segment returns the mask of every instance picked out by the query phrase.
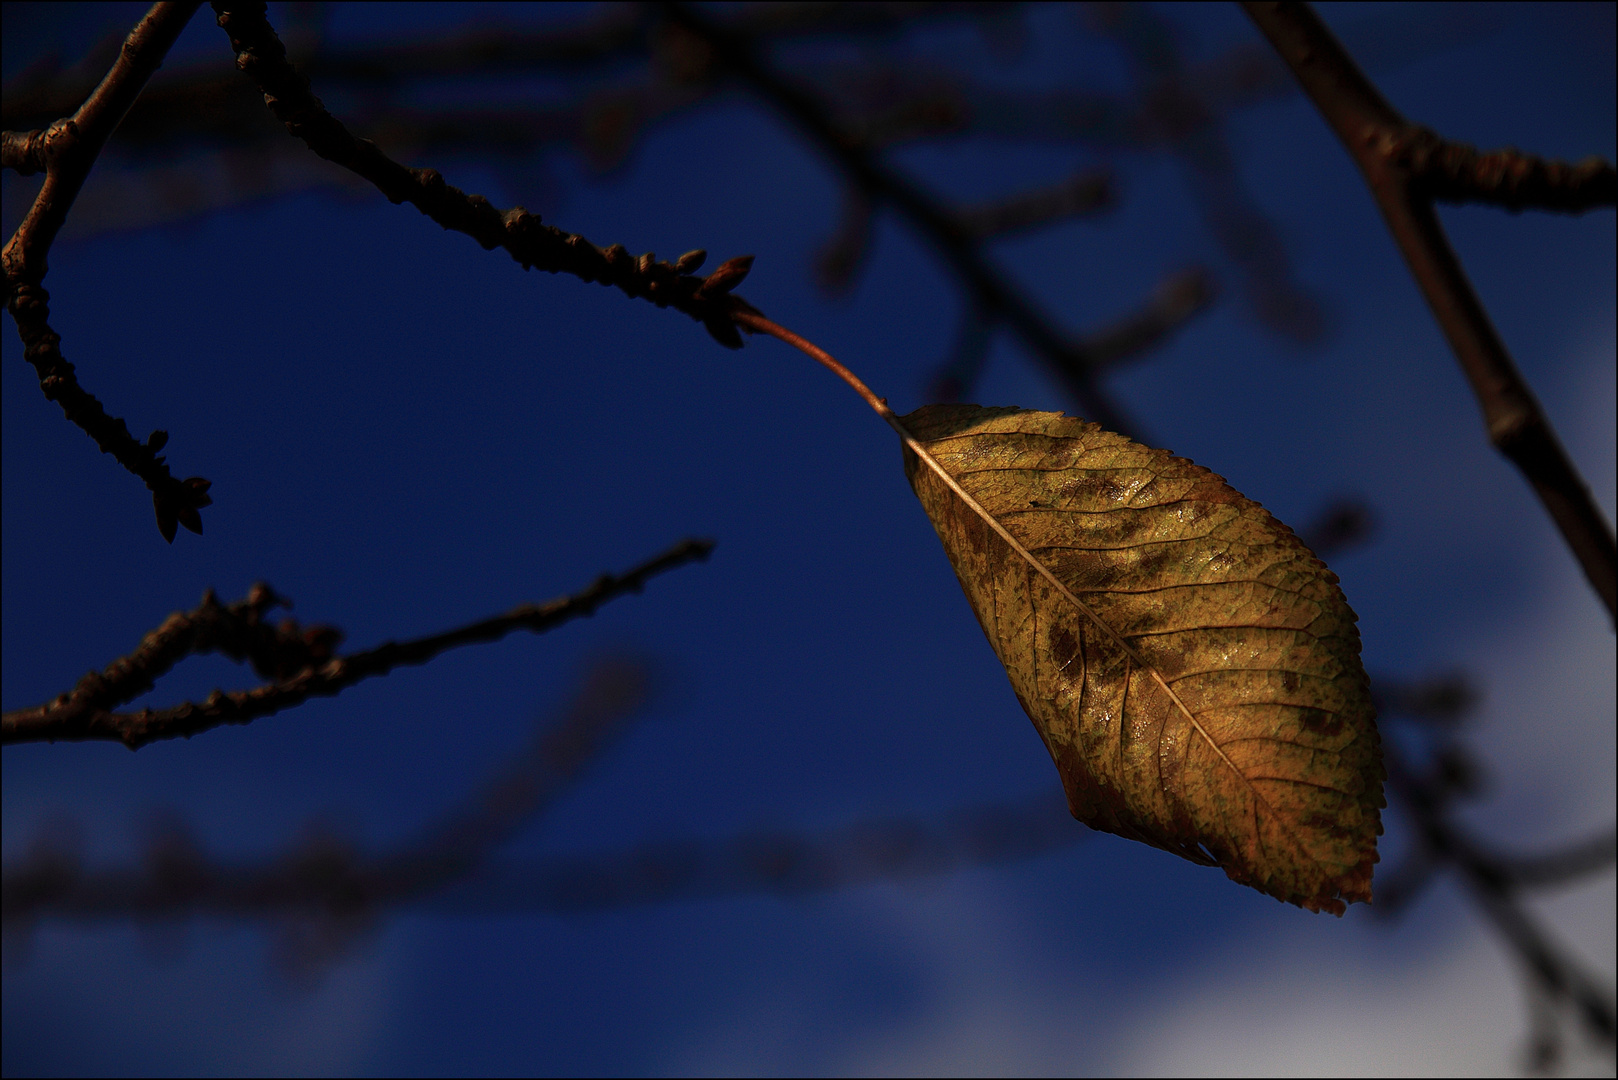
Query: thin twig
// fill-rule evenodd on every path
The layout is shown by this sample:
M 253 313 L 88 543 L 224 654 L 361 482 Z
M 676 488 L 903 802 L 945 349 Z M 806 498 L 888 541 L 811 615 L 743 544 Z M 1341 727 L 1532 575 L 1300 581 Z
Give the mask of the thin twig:
M 580 236 L 543 224 L 540 217 L 519 206 L 503 214 L 481 195 L 469 195 L 447 184 L 437 170 L 407 168 L 388 157 L 372 141 L 355 138 L 314 96 L 306 79 L 287 62 L 285 50 L 266 19 L 264 4 L 227 5 L 216 2 L 213 6 L 237 56 L 237 66 L 259 87 L 270 110 L 292 135 L 303 140 L 315 153 L 367 179 L 395 204 L 407 201 L 442 227 L 468 234 L 487 250 L 502 247 L 526 269 L 537 267 L 552 273 L 567 272 L 587 281 L 617 286 L 628 295 L 679 310 L 705 325 L 713 337 L 728 347 L 739 348 L 742 341 L 728 318 L 736 310 L 757 310 L 729 293 L 745 276 L 752 256 L 729 260 L 705 279 L 692 273 L 706 258 L 705 251 L 691 251 L 671 265 L 648 253 L 636 259 L 620 244 L 602 250 Z
M 1047 793 L 1016 803 L 960 808 L 941 816 L 869 819 L 819 834 L 753 833 L 717 841 L 661 841 L 610 854 L 492 862 L 489 850 L 542 813 L 548 796 L 577 779 L 580 768 L 530 751 L 486 789 L 493 795 L 517 780 L 532 787 L 509 812 L 452 814 L 418 841 L 370 858 L 330 837 L 318 838 L 277 858 L 242 865 L 213 857 L 188 835 L 171 836 L 138 867 L 85 871 L 71 847 L 43 842 L 3 871 L 3 914 L 8 930 L 24 929 L 43 919 L 90 920 L 197 917 L 326 920 L 340 936 L 368 925 L 387 909 L 414 905 L 451 913 L 583 912 L 738 894 L 802 895 L 875 882 L 941 875 L 971 866 L 998 865 L 1068 849 L 1095 834 L 1072 820 L 1061 793 Z M 619 728 L 637 702 L 590 706 L 588 684 L 561 724 L 539 737 L 539 743 L 588 738 L 598 747 Z M 454 859 L 437 838 L 474 820 L 479 822 Z
M 6 133 L 1 146 L 5 166 L 26 174 L 45 170 L 46 176 L 26 217 L 0 253 L 4 270 L 7 305 L 47 399 L 59 403 L 68 419 L 92 437 L 100 448 L 141 479 L 152 492 L 160 532 L 172 543 L 178 524 L 201 534 L 200 508 L 210 505 L 209 481 L 198 476 L 178 481 L 158 454 L 168 435 L 155 431 L 143 444 L 131 435 L 124 420 L 110 416 L 99 401 L 79 385 L 73 367 L 60 352 L 60 337 L 49 325 L 49 295 L 42 283 L 48 271 L 48 253 L 97 157 L 200 4 L 179 2 L 155 4 L 129 35 L 114 66 L 74 114 L 43 131 Z
M 451 912 L 591 911 L 716 896 L 759 893 L 796 896 L 883 881 L 940 875 L 971 866 L 998 865 L 1068 849 L 1095 834 L 1072 819 L 1062 794 L 1053 792 L 1016 804 L 961 808 L 938 819 L 903 818 L 867 820 L 817 836 L 782 832 L 739 836 L 727 842 L 660 842 L 615 854 L 496 864 L 428 901 L 433 910 Z
M 1110 168 L 1087 168 L 1060 182 L 975 205 L 957 208 L 954 215 L 969 235 L 979 240 L 1011 235 L 1070 218 L 1095 216 L 1115 208 L 1117 204 L 1116 184 Z
M 1542 886 L 1559 884 L 1603 870 L 1618 860 L 1618 831 L 1609 830 L 1558 850 L 1539 855 L 1525 856 L 1493 855 L 1492 860 L 1512 882 L 1522 886 Z
M 1216 279 L 1205 267 L 1192 266 L 1171 273 L 1164 277 L 1141 308 L 1084 336 L 1082 347 L 1098 369 L 1111 369 L 1142 355 L 1185 326 L 1194 316 L 1203 311 L 1217 298 L 1218 290 Z
M 1550 161 L 1510 148 L 1482 154 L 1470 146 L 1447 141 L 1429 129 L 1406 124 L 1381 151 L 1407 173 L 1414 190 L 1440 202 L 1463 204 L 1476 203 L 1499 206 L 1514 211 L 1533 209 L 1571 213 L 1580 213 L 1618 203 L 1618 169 L 1596 156 L 1575 164 Z
M 1362 498 L 1342 496 L 1334 499 L 1307 524 L 1296 530 L 1298 536 L 1310 550 L 1323 559 L 1365 544 L 1375 535 L 1378 526 L 1377 515 Z
M 1391 231 L 1448 340 L 1482 408 L 1490 440 L 1527 477 L 1614 621 L 1618 623 L 1618 546 L 1614 534 L 1505 347 L 1451 247 L 1434 210 L 1432 188 L 1445 170 L 1434 165 L 1415 172 L 1410 149 L 1417 131 L 1386 100 L 1360 70 L 1319 16 L 1304 3 L 1246 3 L 1242 5 L 1284 60 L 1359 165 Z M 1474 175 L 1468 191 L 1481 192 L 1485 181 Z
M 666 4 L 665 9 L 674 22 L 709 45 L 720 67 L 738 75 L 787 116 L 871 198 L 891 205 L 910 221 L 939 251 L 960 276 L 985 316 L 1008 324 L 1075 400 L 1088 419 L 1114 431 L 1137 438 L 1139 429 L 1100 388 L 1091 359 L 1030 300 L 987 261 L 973 235 L 948 210 L 911 181 L 881 163 L 869 146 L 838 127 L 827 110 L 812 94 L 771 70 L 745 41 L 685 4 Z
M 558 722 L 542 724 L 526 747 L 466 800 L 423 829 L 417 838 L 370 857 L 330 833 L 315 833 L 281 855 L 248 864 L 226 862 L 209 854 L 184 826 L 173 826 L 154 837 L 140 868 L 83 874 L 73 845 L 43 835 L 20 862 L 5 869 L 3 891 L 7 933 L 30 926 L 43 917 L 173 919 L 205 914 L 266 919 L 280 926 L 284 966 L 304 973 L 344 951 L 387 910 L 436 893 L 476 870 L 493 851 L 552 807 L 623 732 L 629 719 L 645 705 L 650 689 L 649 665 L 633 658 L 608 658 L 592 666 Z
M 431 892 L 472 871 L 498 847 L 541 816 L 569 791 L 625 729 L 627 720 L 642 709 L 652 693 L 652 664 L 624 657 L 598 661 L 587 673 L 559 723 L 541 728 L 527 745 L 464 802 L 421 833 L 420 838 L 372 861 L 368 875 L 381 899 L 394 901 Z
M 1167 19 L 1150 5 L 1135 3 L 1091 3 L 1085 8 L 1094 22 L 1117 38 L 1128 56 L 1141 84 L 1139 125 L 1176 155 L 1208 230 L 1230 262 L 1237 267 L 1248 302 L 1263 326 L 1303 346 L 1318 343 L 1326 333 L 1327 321 L 1321 304 L 1298 280 L 1280 233 L 1248 191 L 1215 106 L 1198 92 L 1194 69 L 1184 58 L 1178 36 Z
M 215 691 L 201 703 L 189 702 L 162 710 L 144 709 L 137 713 L 115 713 L 109 708 L 136 695 L 175 658 L 176 642 L 183 638 L 192 651 L 229 651 L 192 624 L 212 621 L 219 608 L 208 604 L 191 616 L 175 616 L 151 634 L 132 657 L 114 663 L 103 674 L 87 676 L 74 691 L 43 705 L 6 713 L 0 720 L 0 744 L 93 740 L 120 741 L 134 750 L 156 740 L 191 736 L 224 724 L 243 724 L 299 704 L 314 696 L 333 696 L 367 678 L 383 675 L 397 667 L 423 664 L 451 648 L 493 641 L 522 628 L 540 634 L 574 618 L 591 615 L 600 605 L 626 593 L 640 591 L 649 578 L 694 560 L 705 560 L 715 545 L 709 540 L 687 540 L 621 575 L 605 574 L 582 592 L 540 604 L 529 604 L 451 631 L 404 642 L 390 642 L 363 652 L 322 660 L 333 641 L 331 628 L 317 627 L 316 647 L 305 665 L 291 674 L 250 690 L 233 692 Z M 280 640 L 297 639 L 297 633 L 283 633 Z M 256 604 L 260 611 L 268 607 L 261 596 Z M 258 590 L 245 604 L 254 606 Z M 274 656 L 285 657 L 284 645 Z
M 1524 860 L 1503 860 L 1490 855 L 1447 816 L 1442 785 L 1429 785 L 1406 765 L 1395 741 L 1385 739 L 1384 746 L 1389 785 L 1409 807 L 1416 818 L 1425 857 L 1437 865 L 1448 863 L 1456 867 L 1476 902 L 1514 950 L 1543 993 L 1551 1000 L 1572 1004 L 1590 1035 L 1610 1047 L 1618 1034 L 1618 1015 L 1611 994 L 1552 942 L 1522 904 L 1517 891 L 1527 882 L 1520 876 Z M 1580 862 L 1580 872 L 1588 873 L 1604 864 L 1579 851 L 1573 861 Z M 1610 852 L 1605 862 L 1610 863 L 1611 836 L 1605 837 Z

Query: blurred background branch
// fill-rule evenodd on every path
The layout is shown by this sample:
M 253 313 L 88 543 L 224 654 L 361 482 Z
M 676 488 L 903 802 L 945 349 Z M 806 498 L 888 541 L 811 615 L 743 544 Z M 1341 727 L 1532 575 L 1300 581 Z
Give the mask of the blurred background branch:
M 1333 301 L 1301 280 L 1288 234 L 1263 207 L 1270 174 L 1246 169 L 1229 127 L 1237 113 L 1297 94 L 1287 45 L 1245 41 L 1199 61 L 1188 53 L 1170 10 L 1137 4 L 1083 4 L 1073 22 L 1117 50 L 1127 87 L 1017 85 L 901 49 L 908 37 L 940 27 L 972 27 L 996 61 L 1013 66 L 1028 49 L 1029 12 L 1013 4 L 605 5 L 566 27 L 479 27 L 361 46 L 330 41 L 328 5 L 290 4 L 283 36 L 291 62 L 338 117 L 398 163 L 487 165 L 512 192 L 554 194 L 546 162 L 571 153 L 594 180 L 625 172 L 658 132 L 749 95 L 776 111 L 827 163 L 842 210 L 814 262 L 814 277 L 828 294 L 855 294 L 888 212 L 923 239 L 961 299 L 949 344 L 915 368 L 929 400 L 964 400 L 979 392 L 997 335 L 1007 329 L 1073 408 L 1111 428 L 1144 434 L 1108 379 L 1163 354 L 1176 335 L 1229 298 L 1273 340 L 1294 351 L 1323 349 L 1339 326 Z M 390 847 L 315 827 L 268 859 L 215 854 L 181 818 L 153 834 L 137 866 L 89 860 L 68 827 L 42 827 L 3 870 L 6 948 L 16 958 L 45 922 L 173 924 L 193 919 L 243 920 L 274 929 L 278 962 L 300 980 L 322 975 L 400 911 L 472 914 L 580 913 L 741 894 L 799 895 L 1035 858 L 1085 841 L 1056 793 L 922 814 L 857 815 L 847 827 L 758 830 L 538 857 L 502 854 L 556 811 L 643 711 L 660 683 L 649 660 L 618 656 L 586 668 L 575 696 L 463 800 Z M 1529 1065 L 1548 1070 L 1568 1060 L 1564 1018 L 1605 1055 L 1613 1048 L 1613 994 L 1528 906 L 1528 893 L 1611 873 L 1612 827 L 1537 850 L 1492 842 L 1456 814 L 1488 791 L 1468 727 L 1483 698 L 1473 675 L 1451 673 L 1422 680 L 1377 676 L 1393 796 L 1410 823 L 1405 853 L 1377 876 L 1377 913 L 1403 916 L 1450 871 L 1520 965 L 1530 1007 Z M 79 238 L 185 221 L 310 190 L 375 199 L 373 190 L 288 137 L 221 44 L 206 64 L 171 63 L 133 103 L 66 224 Z M 1141 196 L 1114 162 L 1125 152 L 1172 162 L 1217 258 L 1187 258 L 1087 329 L 1054 317 L 1051 295 L 1094 288 L 1026 264 L 1009 244 L 1070 225 L 1106 229 Z M 1397 171 L 1403 199 L 1430 217 L 1433 199 L 1576 213 L 1614 203 L 1612 167 L 1598 160 L 1567 165 L 1512 150 L 1483 155 L 1402 121 L 1387 103 L 1377 168 Z M 208 601 L 188 618 L 232 623 L 215 637 L 166 624 L 133 656 L 79 683 L 73 708 L 103 712 L 142 693 L 180 657 L 215 647 L 277 684 L 334 660 L 334 629 L 262 623 L 278 599 L 267 587 L 230 606 Z M 39 168 L 44 131 L 83 104 L 118 56 L 123 31 L 70 63 L 46 54 L 6 79 L 6 165 L 24 177 Z M 1386 70 L 1489 32 L 1493 15 L 1475 7 L 1378 12 L 1342 26 L 1342 62 Z M 987 197 L 957 198 L 944 170 L 929 174 L 903 153 L 967 142 L 1079 149 L 1089 157 L 1046 183 L 1014 179 Z M 1321 557 L 1352 556 L 1398 526 L 1373 500 L 1328 480 L 1298 534 Z M 489 77 L 548 80 L 549 93 L 471 104 L 443 87 Z M 644 566 L 562 603 L 574 614 L 642 583 Z M 168 535 L 206 502 L 206 481 L 158 509 Z M 39 189 L 7 176 L 4 219 L 14 229 Z M 522 622 L 504 616 L 461 631 L 486 641 Z M 447 646 L 438 635 L 388 647 L 428 658 Z M 647 280 L 695 269 L 631 260 Z M 904 284 L 923 290 L 930 265 L 909 257 Z M 168 436 L 156 432 L 138 451 L 155 460 Z M 1248 5 L 1272 33 L 1273 5 Z M 702 556 L 688 545 L 663 560 Z

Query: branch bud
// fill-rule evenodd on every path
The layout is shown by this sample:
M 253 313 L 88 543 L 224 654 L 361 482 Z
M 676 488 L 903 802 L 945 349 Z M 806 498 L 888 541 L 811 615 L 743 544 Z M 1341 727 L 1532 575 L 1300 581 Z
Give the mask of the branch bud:
M 749 273 L 754 260 L 754 255 L 745 255 L 733 258 L 720 265 L 705 281 L 695 294 L 700 298 L 709 299 L 728 293 L 743 281 Z

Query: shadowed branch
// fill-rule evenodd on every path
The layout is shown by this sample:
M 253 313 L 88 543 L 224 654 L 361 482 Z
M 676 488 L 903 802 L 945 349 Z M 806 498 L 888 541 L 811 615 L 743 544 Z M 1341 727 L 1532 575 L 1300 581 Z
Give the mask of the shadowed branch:
M 59 120 L 43 131 L 5 132 L 0 144 L 4 166 L 25 175 L 44 171 L 46 177 L 22 223 L 0 253 L 6 284 L 6 302 L 46 398 L 59 404 L 65 416 L 151 489 L 160 532 L 171 543 L 179 525 L 201 534 L 200 509 L 211 504 L 209 480 L 199 477 L 177 480 L 158 453 L 169 437 L 160 430 L 141 443 L 132 436 L 124 420 L 108 415 L 100 401 L 82 387 L 60 348 L 61 337 L 49 326 L 49 294 L 42 285 L 48 271 L 48 253 L 97 157 L 200 4 L 196 3 L 156 3 L 130 33 L 117 59 L 97 87 L 70 118 Z
M 1615 1045 L 1615 996 L 1542 929 L 1522 899 L 1524 890 L 1561 884 L 1607 869 L 1618 857 L 1618 838 L 1612 830 L 1540 855 L 1510 855 L 1490 849 L 1453 820 L 1454 801 L 1476 795 L 1483 787 L 1478 768 L 1464 749 L 1447 737 L 1477 704 L 1478 693 L 1464 676 L 1450 675 L 1413 683 L 1378 678 L 1375 696 L 1383 719 L 1415 719 L 1431 737 L 1427 764 L 1418 768 L 1398 738 L 1382 740 L 1390 788 L 1415 819 L 1415 848 L 1378 884 L 1376 914 L 1392 917 L 1405 910 L 1447 869 L 1455 870 L 1471 896 L 1522 963 L 1532 993 L 1548 1015 L 1537 1015 L 1530 1053 L 1543 1069 L 1562 1054 L 1554 1010 L 1570 1007 L 1591 1040 L 1610 1049 Z
M 742 894 L 804 895 L 877 882 L 936 876 L 975 866 L 1000 865 L 1068 849 L 1094 834 L 1073 820 L 1059 791 L 1016 803 L 960 808 L 941 816 L 871 819 L 819 834 L 755 833 L 718 841 L 662 841 L 616 853 L 507 862 L 489 860 L 492 848 L 538 818 L 585 771 L 644 698 L 644 677 L 621 661 L 595 668 L 560 724 L 544 732 L 469 803 L 424 832 L 424 839 L 371 858 L 331 836 L 314 836 L 280 856 L 260 862 L 233 862 L 210 855 L 188 834 L 159 836 L 140 866 L 86 871 L 74 847 L 44 836 L 3 874 L 4 921 L 10 937 L 24 935 L 42 920 L 111 921 L 208 917 L 262 921 L 282 929 L 284 962 L 302 971 L 340 955 L 389 912 L 411 906 L 452 914 L 577 913 Z
M 871 200 L 891 205 L 928 239 L 963 281 L 983 316 L 1008 325 L 1073 398 L 1086 417 L 1109 429 L 1140 439 L 1138 424 L 1131 422 L 1101 388 L 1091 358 L 985 258 L 975 238 L 948 209 L 912 182 L 882 163 L 867 143 L 838 127 L 829 110 L 815 96 L 770 68 L 747 42 L 689 6 L 670 4 L 664 6 L 672 21 L 711 48 L 717 66 L 741 79 L 790 119 Z
M 148 636 L 134 653 L 81 680 L 74 690 L 40 706 L 5 713 L 0 722 L 0 743 L 97 740 L 120 741 L 133 750 L 157 740 L 191 736 L 224 724 L 242 724 L 289 708 L 317 696 L 332 696 L 368 678 L 384 675 L 398 667 L 423 664 L 453 647 L 495 641 L 519 629 L 540 634 L 574 618 L 591 615 L 602 604 L 630 592 L 639 592 L 649 578 L 691 561 L 705 559 L 715 546 L 708 540 L 688 540 L 620 575 L 605 574 L 584 591 L 541 604 L 531 604 L 448 632 L 341 656 L 331 654 L 342 633 L 326 625 L 302 629 L 289 620 L 273 630 L 262 623 L 263 614 L 284 601 L 265 585 L 256 586 L 244 601 L 222 607 L 210 591 L 196 611 L 174 615 Z M 238 661 L 251 660 L 259 674 L 273 680 L 249 691 L 214 691 L 207 699 L 160 710 L 120 713 L 111 710 L 150 689 L 155 680 L 186 655 L 217 651 Z
M 5 870 L 3 884 L 4 921 L 9 938 L 27 933 L 41 918 L 173 920 L 205 915 L 262 920 L 279 929 L 281 962 L 292 974 L 307 974 L 345 952 L 389 910 L 433 894 L 474 871 L 494 849 L 540 816 L 576 783 L 622 733 L 649 697 L 651 670 L 644 661 L 621 657 L 595 662 L 558 720 L 539 725 L 529 743 L 469 798 L 395 849 L 368 858 L 342 838 L 316 829 L 281 855 L 255 863 L 226 861 L 209 854 L 188 830 L 174 823 L 155 834 L 139 867 L 84 873 L 74 843 L 43 834 L 20 863 Z
M 1618 541 L 1498 334 L 1449 243 L 1432 205 L 1433 197 L 1479 199 L 1486 188 L 1502 194 L 1497 203 L 1547 189 L 1552 175 L 1565 179 L 1559 198 L 1571 198 L 1574 191 L 1611 201 L 1612 167 L 1518 167 L 1525 158 L 1479 155 L 1449 149 L 1436 137 L 1410 125 L 1368 80 L 1322 20 L 1307 4 L 1244 2 L 1244 6 L 1357 162 L 1385 219 L 1477 397 L 1491 441 L 1520 470 L 1536 492 L 1613 620 L 1618 620 Z
M 736 349 L 743 343 L 728 318 L 734 310 L 756 311 L 731 291 L 746 275 L 752 256 L 731 259 L 705 278 L 692 273 L 705 261 L 705 251 L 691 251 L 672 264 L 658 261 L 651 252 L 635 258 L 620 244 L 601 249 L 579 236 L 542 223 L 540 216 L 520 207 L 501 213 L 482 195 L 469 195 L 446 183 L 437 170 L 407 168 L 388 157 L 372 141 L 356 138 L 313 96 L 307 80 L 288 63 L 285 50 L 266 19 L 264 4 L 214 5 L 219 24 L 229 36 L 240 69 L 259 87 L 270 110 L 292 135 L 303 140 L 316 154 L 367 179 L 393 203 L 408 202 L 444 228 L 465 233 L 487 250 L 502 247 L 525 268 L 569 273 L 586 281 L 616 286 L 631 297 L 649 300 L 660 307 L 672 307 L 703 323 L 717 341 Z

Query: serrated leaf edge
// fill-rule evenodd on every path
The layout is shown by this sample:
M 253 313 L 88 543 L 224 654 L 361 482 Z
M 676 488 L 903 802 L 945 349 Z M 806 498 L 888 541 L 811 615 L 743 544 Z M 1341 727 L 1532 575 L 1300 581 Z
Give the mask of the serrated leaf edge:
M 1146 661 L 1135 648 L 1080 599 L 1040 560 L 1019 543 L 996 518 L 971 496 L 903 424 L 896 415 L 889 412 L 883 417 L 899 435 L 909 449 L 923 462 L 980 518 L 1018 554 L 1107 636 L 1111 638 L 1142 671 L 1149 673 L 1195 730 L 1250 792 L 1256 803 L 1266 808 L 1279 823 L 1285 820 L 1213 739 L 1154 666 Z M 1286 833 L 1299 853 L 1309 862 L 1315 861 L 1299 840 L 1292 828 L 1288 827 Z

